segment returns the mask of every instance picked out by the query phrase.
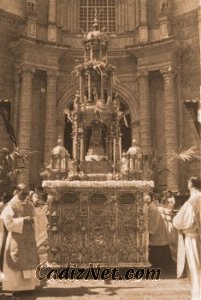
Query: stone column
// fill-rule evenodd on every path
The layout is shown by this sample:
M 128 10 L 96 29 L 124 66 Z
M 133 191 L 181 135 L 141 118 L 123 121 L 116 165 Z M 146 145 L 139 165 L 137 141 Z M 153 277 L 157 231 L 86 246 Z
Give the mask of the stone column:
M 25 31 L 27 36 L 32 38 L 36 38 L 37 20 L 37 9 L 36 4 L 33 0 L 32 4 L 30 1 L 26 1 L 26 9 L 27 17 Z
M 159 29 L 160 37 L 161 39 L 166 38 L 168 38 L 171 34 L 171 16 L 170 1 L 162 1 L 161 4 L 161 8 L 159 16 Z
M 147 19 L 147 0 L 141 0 L 140 3 L 140 18 L 139 35 L 139 42 L 147 42 L 148 40 L 148 36 Z
M 47 86 L 46 101 L 46 105 L 45 126 L 45 142 L 44 157 L 44 161 L 47 163 L 51 162 L 50 161 L 50 155 L 51 151 L 56 145 L 57 136 L 56 135 L 56 120 L 57 116 L 56 105 L 56 89 L 57 75 L 56 71 L 48 71 L 47 74 Z
M 57 13 L 56 15 L 57 5 L 57 1 L 55 0 L 49 0 L 49 4 L 48 21 L 48 41 L 57 43 L 57 28 L 56 19 Z
M 18 143 L 19 143 L 19 150 L 29 152 L 31 147 L 31 135 L 32 113 L 32 91 L 33 75 L 35 71 L 33 68 L 29 67 L 24 67 L 22 71 L 21 95 L 20 104 L 20 115 Z M 28 185 L 29 183 L 29 169 L 30 165 L 29 161 L 27 161 L 25 167 L 22 174 L 19 176 L 18 181 L 24 183 Z
M 117 4 L 115 5 L 117 5 L 116 10 L 116 16 L 117 24 L 116 25 L 118 34 L 120 31 L 120 26 L 121 28 L 120 23 L 120 2 L 121 1 L 117 0 Z
M 125 31 L 125 27 L 124 29 L 125 23 L 125 19 L 124 4 L 125 6 L 124 1 L 120 0 L 117 0 L 117 20 L 118 32 L 121 33 Z
M 198 8 L 198 25 L 199 37 L 199 41 L 201 45 L 201 4 Z M 201 50 L 200 52 L 200 69 L 201 67 Z M 201 94 L 201 81 L 200 83 L 200 96 Z M 201 108 L 201 98 L 200 100 L 200 110 Z M 200 117 L 201 119 L 201 116 Z
M 168 157 L 172 152 L 176 152 L 176 154 L 178 150 L 177 133 L 177 122 L 176 105 L 174 89 L 174 78 L 175 74 L 172 70 L 170 66 L 167 70 L 161 70 L 164 82 L 164 99 L 165 121 L 165 138 L 166 144 L 167 168 L 174 174 L 168 174 L 167 177 L 167 189 L 174 191 L 178 191 L 178 162 L 175 160 L 169 161 Z
M 141 0 L 140 15 L 140 22 L 144 24 L 147 24 L 147 0 Z
M 125 32 L 128 31 L 128 17 L 129 19 L 128 10 L 128 1 L 125 1 L 124 6 L 124 21 L 125 19 L 124 24 L 124 30 Z
M 18 116 L 20 96 L 20 76 L 18 68 L 16 66 L 15 75 L 15 99 L 14 104 L 12 108 L 12 119 L 14 130 L 15 130 L 15 134 L 17 133 L 18 129 Z
M 140 20 L 140 0 L 135 0 L 136 2 L 135 1 L 136 6 L 135 4 L 136 15 L 135 20 L 136 18 L 136 24 L 135 24 L 137 28 L 139 26 Z
M 151 134 L 150 130 L 151 126 L 150 121 L 150 109 L 149 88 L 149 72 L 147 71 L 141 71 L 139 74 L 138 83 L 139 81 L 139 88 L 140 108 L 140 136 L 141 146 L 144 154 L 146 154 L 150 151 L 151 147 Z

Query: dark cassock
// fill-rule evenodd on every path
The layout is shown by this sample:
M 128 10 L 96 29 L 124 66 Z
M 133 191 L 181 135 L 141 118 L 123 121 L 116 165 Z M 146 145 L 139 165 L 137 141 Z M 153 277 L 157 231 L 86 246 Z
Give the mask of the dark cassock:
M 169 245 L 169 234 L 163 218 L 157 206 L 152 202 L 150 202 L 148 208 L 148 213 L 149 235 L 149 259 L 153 266 L 157 268 L 167 266 L 172 263 L 172 260 Z
M 3 290 L 12 292 L 19 291 L 34 290 L 36 285 L 35 270 L 39 263 L 35 234 L 35 209 L 32 203 L 29 201 L 25 192 L 21 192 L 13 197 L 3 210 L 0 217 L 3 221 L 5 228 L 7 232 L 5 244 L 1 250 L 3 278 L 2 286 Z

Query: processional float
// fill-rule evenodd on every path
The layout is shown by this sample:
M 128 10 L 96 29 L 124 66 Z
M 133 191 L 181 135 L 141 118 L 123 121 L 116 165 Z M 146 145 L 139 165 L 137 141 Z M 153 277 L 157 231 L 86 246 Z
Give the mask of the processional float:
M 84 61 L 75 66 L 75 73 L 79 79 L 79 89 L 74 98 L 72 108 L 67 111 L 68 116 L 72 123 L 72 156 L 63 146 L 60 138 L 58 144 L 51 152 L 52 156 L 51 165 L 44 173 L 47 179 L 43 181 L 43 186 L 48 192 L 49 205 L 48 216 L 48 263 L 61 266 L 69 263 L 85 266 L 91 263 L 95 265 L 146 267 L 150 265 L 148 261 L 148 234 L 147 203 L 144 202 L 143 193 L 153 189 L 153 182 L 143 180 L 143 154 L 135 139 L 127 152 L 122 151 L 122 136 L 120 122 L 123 114 L 119 97 L 112 89 L 112 81 L 114 77 L 114 66 L 108 63 L 108 43 L 107 34 L 99 29 L 96 17 L 93 26 L 93 30 L 84 35 L 82 43 L 84 50 Z

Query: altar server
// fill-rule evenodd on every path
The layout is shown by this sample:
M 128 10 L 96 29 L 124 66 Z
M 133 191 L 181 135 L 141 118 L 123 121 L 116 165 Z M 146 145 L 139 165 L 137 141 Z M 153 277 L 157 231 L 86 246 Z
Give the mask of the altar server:
M 190 274 L 192 300 L 196 300 L 200 299 L 201 293 L 200 284 L 201 286 L 201 229 L 200 225 L 201 217 L 201 182 L 200 178 L 196 177 L 191 177 L 188 182 L 188 188 L 190 192 L 190 197 L 185 203 L 180 210 L 173 220 L 173 224 L 179 231 L 178 249 L 177 262 L 177 278 L 181 277 L 184 270 L 185 262 L 186 258 L 187 262 Z
M 172 263 L 172 260 L 169 245 L 169 233 L 163 218 L 157 206 L 156 205 L 153 200 L 154 200 L 153 195 L 150 193 L 144 195 L 144 199 L 148 202 L 148 217 L 149 239 L 149 259 L 153 266 L 157 268 L 159 267 L 163 267 L 163 268 Z
M 1 217 L 8 232 L 3 257 L 3 270 L 4 278 L 2 287 L 4 291 L 14 292 L 32 290 L 35 288 L 35 270 L 39 263 L 39 257 L 37 251 L 34 224 L 35 210 L 33 204 L 29 200 L 27 191 L 23 189 L 11 199 L 2 212 Z

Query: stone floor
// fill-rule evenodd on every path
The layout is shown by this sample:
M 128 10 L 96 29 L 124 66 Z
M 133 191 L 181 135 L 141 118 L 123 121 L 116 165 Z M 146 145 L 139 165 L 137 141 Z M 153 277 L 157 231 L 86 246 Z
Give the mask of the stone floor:
M 47 285 L 41 289 L 38 289 L 29 294 L 27 292 L 19 297 L 20 300 L 55 300 L 53 299 L 62 300 L 110 300 L 110 299 L 115 300 L 190 300 L 190 286 L 187 278 L 180 279 L 172 278 L 165 278 L 158 280 L 143 280 L 135 281 L 137 280 L 121 281 L 112 281 L 107 284 L 103 281 L 86 280 L 60 281 L 62 282 L 53 281 L 49 281 Z M 0 294 L 0 300 L 10 300 L 13 298 L 8 295 Z

